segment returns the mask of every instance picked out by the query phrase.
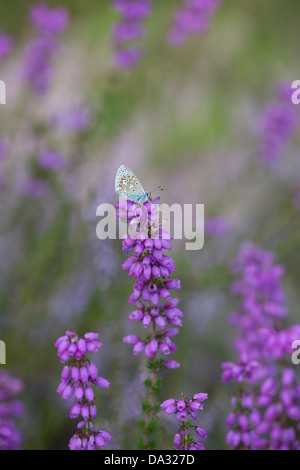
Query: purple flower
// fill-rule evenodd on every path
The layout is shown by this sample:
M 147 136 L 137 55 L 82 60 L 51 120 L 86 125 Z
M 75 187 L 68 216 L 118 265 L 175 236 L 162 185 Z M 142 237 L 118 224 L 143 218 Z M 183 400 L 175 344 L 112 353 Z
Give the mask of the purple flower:
M 7 371 L 1 370 L 0 373 L 0 450 L 15 450 L 20 448 L 22 437 L 15 424 L 15 419 L 21 416 L 24 412 L 24 407 L 22 402 L 15 397 L 23 390 L 23 384 L 21 380 L 12 377 Z
M 31 8 L 29 16 L 32 23 L 44 33 L 46 32 L 51 33 L 59 34 L 63 33 L 68 25 L 69 21 L 69 16 L 67 11 L 64 7 L 60 7 L 53 9 L 51 9 L 44 3 L 41 2 L 36 4 Z
M 94 402 L 94 394 L 93 385 L 103 388 L 109 388 L 109 382 L 105 379 L 99 376 L 96 365 L 89 360 L 86 355 L 87 351 L 94 352 L 98 350 L 103 346 L 98 341 L 98 334 L 91 332 L 85 334 L 83 338 L 79 338 L 76 332 L 67 331 L 65 335 L 59 337 L 55 343 L 57 350 L 57 354 L 64 366 L 61 376 L 61 382 L 57 390 L 64 400 L 69 400 L 74 394 L 75 398 L 75 402 L 71 408 L 69 415 L 71 419 L 75 419 L 80 416 L 84 419 L 77 426 L 77 431 L 74 436 L 70 439 L 69 446 L 70 450 L 94 450 L 96 445 L 101 448 L 105 448 L 105 441 L 111 440 L 111 436 L 104 431 L 100 431 L 94 430 L 93 421 L 97 415 L 97 409 Z
M 11 36 L 4 34 L 0 29 L 0 63 L 10 52 L 12 48 L 13 44 L 13 40 Z
M 38 154 L 37 160 L 39 165 L 44 168 L 54 170 L 58 170 L 65 166 L 65 156 L 59 152 L 45 149 Z
M 207 398 L 207 393 L 198 393 L 193 396 L 192 400 L 182 394 L 182 398 L 179 400 L 173 399 L 169 399 L 163 402 L 160 406 L 166 416 L 173 414 L 175 414 L 180 426 L 174 437 L 174 448 L 177 450 L 203 450 L 204 446 L 199 442 L 194 440 L 189 433 L 190 429 L 195 431 L 197 435 L 203 438 L 207 438 L 206 432 L 202 427 L 191 424 L 190 417 L 195 420 L 197 419 L 197 412 L 203 409 L 203 405 L 199 403 Z
M 239 332 L 238 338 L 235 342 L 235 346 L 240 355 L 245 354 L 248 359 L 257 359 L 258 355 L 263 351 L 269 356 L 269 352 L 265 349 L 266 341 L 265 334 L 268 327 L 275 333 L 274 326 L 274 322 L 279 320 L 287 316 L 287 309 L 285 305 L 286 298 L 281 285 L 281 279 L 284 273 L 284 268 L 280 265 L 274 265 L 274 258 L 272 254 L 264 251 L 254 245 L 248 244 L 244 244 L 241 248 L 234 264 L 233 269 L 236 274 L 241 274 L 242 279 L 234 282 L 232 286 L 232 292 L 237 295 L 241 296 L 241 302 L 238 310 L 230 315 L 230 321 L 238 328 Z
M 142 52 L 140 48 L 129 48 L 121 50 L 120 50 L 115 53 L 114 61 L 116 68 L 122 69 L 131 68 L 135 66 L 140 60 L 142 56 Z
M 137 39 L 141 39 L 145 34 L 145 25 L 135 21 L 133 22 L 121 22 L 116 25 L 113 34 L 115 40 L 118 45 L 122 45 L 124 43 L 133 41 Z
M 127 221 L 128 234 L 123 239 L 122 248 L 125 253 L 132 253 L 123 264 L 122 268 L 128 271 L 129 276 L 135 277 L 132 293 L 129 298 L 130 305 L 136 303 L 136 307 L 129 315 L 129 320 L 142 322 L 143 330 L 148 330 L 143 338 L 136 335 L 128 335 L 123 338 L 124 342 L 134 345 L 132 354 L 137 355 L 144 351 L 147 358 L 147 367 L 151 374 L 151 379 L 145 381 L 149 396 L 143 406 L 145 416 L 144 423 L 144 445 L 150 444 L 150 439 L 153 427 L 149 425 L 154 421 L 157 410 L 156 396 L 160 385 L 159 374 L 165 369 L 175 369 L 181 365 L 175 360 L 165 360 L 165 356 L 169 355 L 177 349 L 171 338 L 180 332 L 177 327 L 181 325 L 182 312 L 177 306 L 179 298 L 172 298 L 171 291 L 181 289 L 180 281 L 176 279 L 171 279 L 171 275 L 175 269 L 175 264 L 171 257 L 164 254 L 164 250 L 170 250 L 170 236 L 162 230 L 159 215 L 158 199 L 152 202 L 148 201 L 141 205 L 135 204 L 131 201 L 122 199 L 116 206 L 118 210 L 117 217 Z M 177 408 L 170 400 L 162 405 L 165 409 L 165 414 L 172 414 Z M 177 410 L 183 420 L 187 412 L 180 404 L 181 409 Z
M 180 367 L 180 363 L 176 362 L 178 361 L 172 360 L 168 360 L 164 362 L 166 363 L 164 364 L 167 369 L 174 369 Z
M 90 118 L 91 118 L 89 109 L 85 107 L 77 107 L 63 112 L 57 115 L 53 118 L 53 124 L 57 127 L 68 131 L 74 133 L 79 132 L 85 130 L 88 126 L 90 122 Z
M 32 40 L 28 45 L 25 51 L 22 72 L 23 80 L 30 85 L 33 91 L 37 95 L 42 95 L 47 91 L 53 76 L 52 58 L 58 46 L 56 38 L 46 35 L 44 36 L 40 36 Z
M 273 254 L 251 244 L 244 244 L 232 266 L 234 273 L 240 275 L 240 279 L 234 282 L 232 288 L 233 293 L 241 297 L 241 302 L 236 312 L 231 315 L 230 319 L 237 329 L 237 337 L 234 344 L 238 357 L 237 362 L 226 362 L 222 364 L 222 382 L 232 380 L 239 384 L 237 391 L 232 400 L 233 411 L 228 415 L 227 424 L 230 429 L 227 434 L 226 442 L 234 449 L 299 449 L 300 443 L 295 437 L 300 415 L 300 408 L 299 404 L 300 388 L 293 369 L 287 365 L 292 353 L 291 347 L 294 340 L 300 338 L 300 324 L 284 328 L 283 322 L 288 313 L 285 304 L 285 296 L 280 282 L 284 272 L 283 266 L 275 264 Z
M 123 241 L 123 250 L 127 253 L 134 251 L 134 256 L 130 256 L 123 264 L 123 269 L 128 270 L 130 275 L 136 278 L 132 294 L 129 299 L 129 303 L 136 303 L 138 308 L 129 314 L 129 321 L 142 321 L 144 329 L 151 328 L 151 332 L 144 340 L 132 335 L 124 338 L 124 342 L 134 345 L 134 355 L 144 350 L 148 359 L 156 356 L 159 352 L 166 356 L 177 349 L 169 336 L 178 334 L 178 329 L 166 329 L 166 325 L 181 326 L 182 311 L 176 307 L 179 300 L 175 298 L 172 299 L 170 290 L 178 290 L 182 288 L 179 280 L 170 278 L 171 273 L 175 270 L 175 265 L 172 259 L 164 254 L 162 250 L 171 248 L 169 244 L 170 239 L 162 238 L 163 234 L 160 226 L 152 223 L 152 219 L 159 209 L 159 205 L 148 202 L 140 206 L 130 201 L 121 200 L 117 207 L 119 211 L 117 215 L 127 219 L 130 234 Z M 133 228 L 142 223 L 146 226 L 144 238 L 139 238 L 139 232 L 134 233 Z M 179 363 L 173 360 L 165 361 L 165 368 L 174 368 L 179 367 Z M 151 238 L 155 232 L 160 238 Z
M 23 191 L 26 195 L 35 199 L 39 199 L 43 197 L 46 193 L 48 189 L 48 187 L 47 183 L 42 180 L 41 180 L 34 178 L 30 178 L 26 183 L 23 189 Z
M 176 400 L 171 398 L 172 399 L 165 400 L 161 405 L 160 403 L 160 407 L 163 409 L 167 409 L 170 406 L 174 405 L 176 402 Z
M 297 128 L 298 122 L 296 108 L 291 101 L 291 91 L 290 84 L 278 84 L 276 92 L 276 100 L 267 104 L 258 120 L 258 133 L 260 137 L 260 141 L 258 151 L 258 157 L 263 164 L 268 167 L 274 167 L 278 162 Z
M 113 8 L 119 12 L 126 20 L 139 20 L 144 19 L 148 17 L 152 10 L 152 0 L 112 0 L 112 4 Z
M 68 24 L 68 14 L 66 9 L 61 7 L 51 10 L 45 3 L 39 3 L 30 10 L 30 19 L 32 23 L 36 28 L 36 36 L 28 45 L 25 51 L 22 67 L 22 76 L 24 81 L 29 84 L 35 94 L 40 95 L 44 94 L 48 89 L 53 76 L 53 59 L 59 49 L 59 44 L 58 35 L 64 32 Z
M 120 21 L 115 26 L 112 32 L 112 36 L 116 49 L 114 57 L 114 63 L 117 68 L 121 69 L 132 68 L 138 63 L 142 56 L 142 51 L 141 47 L 137 46 L 136 42 L 142 39 L 145 35 L 145 21 L 152 11 L 152 0 L 112 0 L 112 7 L 117 10 L 120 16 Z
M 205 235 L 213 236 L 217 237 L 225 235 L 228 231 L 229 229 L 229 225 L 228 220 L 224 217 L 211 217 L 205 219 Z
M 168 33 L 168 40 L 171 45 L 181 45 L 186 42 L 189 36 L 196 33 L 202 33 L 208 30 L 211 19 L 216 10 L 219 6 L 221 0 L 183 0 L 183 5 L 175 10 L 172 26 Z

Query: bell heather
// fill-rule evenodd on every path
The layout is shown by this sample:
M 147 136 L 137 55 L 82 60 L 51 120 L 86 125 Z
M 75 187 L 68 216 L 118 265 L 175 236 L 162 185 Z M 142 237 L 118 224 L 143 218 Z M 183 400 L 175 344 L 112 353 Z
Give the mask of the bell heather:
M 173 45 L 181 45 L 186 42 L 189 36 L 196 33 L 202 33 L 208 30 L 212 16 L 219 6 L 220 4 L 220 0 L 184 0 L 182 6 L 176 9 L 173 20 L 173 24 L 168 34 L 168 41 Z
M 112 0 L 112 7 L 117 10 L 121 17 L 121 19 L 115 26 L 112 33 L 113 39 L 116 49 L 114 60 L 117 68 L 130 68 L 135 66 L 142 56 L 142 51 L 141 47 L 136 45 L 135 43 L 144 37 L 146 32 L 145 27 L 145 21 L 152 11 L 152 0 Z
M 241 275 L 241 280 L 233 283 L 233 292 L 242 298 L 238 311 L 231 315 L 231 319 L 238 331 L 235 347 L 238 355 L 237 362 L 223 362 L 222 382 L 233 380 L 239 385 L 232 399 L 232 410 L 227 419 L 227 425 L 230 429 L 225 440 L 231 448 L 266 449 L 300 449 L 300 443 L 296 435 L 300 420 L 300 386 L 291 362 L 292 342 L 300 337 L 300 324 L 285 327 L 283 321 L 288 313 L 285 304 L 285 296 L 280 282 L 284 271 L 283 266 L 274 264 L 274 255 L 251 244 L 247 244 L 242 246 L 233 267 L 235 273 Z
M 57 390 L 64 400 L 67 400 L 73 396 L 75 401 L 70 410 L 70 418 L 77 418 L 81 416 L 82 420 L 77 423 L 77 431 L 70 440 L 69 445 L 70 450 L 94 450 L 96 446 L 105 449 L 105 442 L 112 439 L 108 432 L 101 430 L 95 430 L 93 422 L 97 414 L 97 410 L 94 400 L 94 391 L 92 385 L 95 385 L 101 388 L 108 388 L 110 384 L 107 380 L 99 376 L 96 365 L 89 360 L 86 355 L 89 352 L 97 352 L 103 345 L 97 341 L 98 337 L 98 333 L 86 333 L 83 338 L 79 338 L 76 332 L 67 331 L 65 335 L 58 338 L 54 345 L 57 349 L 57 354 L 64 366 L 61 376 L 61 382 Z
M 197 435 L 202 438 L 206 438 L 207 436 L 203 428 L 197 425 L 193 425 L 191 418 L 196 421 L 197 417 L 197 412 L 203 409 L 202 401 L 206 400 L 208 397 L 208 393 L 196 393 L 191 400 L 183 394 L 181 400 L 169 399 L 163 402 L 160 406 L 166 416 L 173 414 L 175 414 L 178 420 L 180 427 L 174 437 L 174 448 L 177 450 L 203 450 L 205 449 L 203 445 L 200 441 L 195 441 L 190 432 L 190 430 L 194 430 Z
M 267 104 L 258 120 L 258 133 L 260 137 L 260 141 L 258 151 L 258 157 L 263 164 L 268 167 L 274 167 L 279 161 L 290 140 L 295 133 L 298 125 L 298 120 L 296 106 L 292 104 L 291 99 L 292 91 L 289 84 L 282 83 L 277 86 L 275 99 L 271 102 Z
M 91 113 L 88 107 L 81 106 L 77 106 L 65 111 L 61 112 L 54 116 L 52 120 L 52 123 L 55 128 L 62 129 L 74 133 L 81 132 L 85 130 L 88 126 L 90 122 L 91 118 Z
M 14 378 L 6 371 L 2 370 L 0 373 L 0 450 L 14 450 L 19 449 L 22 438 L 20 433 L 17 429 L 15 423 L 15 418 L 20 417 L 24 411 L 23 403 L 15 397 L 23 390 L 23 384 L 21 380 Z
M 177 307 L 179 301 L 176 297 L 172 299 L 170 290 L 179 290 L 181 285 L 179 280 L 169 278 L 175 268 L 175 264 L 172 258 L 164 254 L 162 250 L 170 250 L 170 236 L 162 229 L 160 224 L 158 198 L 151 203 L 148 201 L 142 205 L 135 204 L 131 201 L 121 200 L 116 206 L 119 210 L 117 217 L 127 220 L 128 228 L 128 235 L 124 237 L 122 249 L 127 253 L 134 251 L 134 255 L 128 258 L 123 265 L 123 269 L 129 271 L 129 275 L 137 278 L 129 301 L 130 305 L 136 303 L 136 308 L 129 316 L 129 321 L 138 321 L 142 323 L 144 329 L 148 331 L 143 339 L 135 335 L 124 336 L 123 341 L 133 345 L 133 354 L 137 355 L 144 352 L 148 360 L 148 367 L 153 377 L 145 382 L 150 396 L 143 407 L 146 415 L 145 426 L 145 443 L 147 443 L 150 424 L 159 407 L 155 403 L 155 397 L 158 392 L 160 383 L 158 375 L 163 369 L 171 369 L 179 367 L 179 363 L 172 359 L 167 361 L 164 356 L 168 356 L 177 349 L 172 339 L 179 331 L 178 327 L 182 325 L 183 312 Z
M 37 160 L 38 165 L 42 168 L 50 170 L 58 170 L 65 166 L 66 162 L 65 156 L 62 153 L 55 151 L 47 149 L 43 149 L 38 153 Z
M 11 50 L 13 45 L 13 41 L 12 37 L 5 34 L 0 30 L 0 62 L 9 54 Z
M 60 45 L 58 38 L 65 30 L 68 24 L 69 19 L 67 10 L 63 7 L 51 9 L 45 3 L 38 3 L 31 8 L 29 16 L 31 23 L 35 26 L 36 34 L 35 38 L 29 43 L 25 51 L 24 59 L 22 67 L 22 75 L 25 82 L 29 84 L 31 88 L 36 95 L 43 95 L 48 90 L 53 74 L 53 60 L 58 50 Z
M 204 226 L 205 228 L 205 234 L 206 236 L 219 237 L 223 236 L 227 234 L 229 230 L 229 222 L 226 217 L 222 216 L 217 216 L 215 217 L 206 217 Z

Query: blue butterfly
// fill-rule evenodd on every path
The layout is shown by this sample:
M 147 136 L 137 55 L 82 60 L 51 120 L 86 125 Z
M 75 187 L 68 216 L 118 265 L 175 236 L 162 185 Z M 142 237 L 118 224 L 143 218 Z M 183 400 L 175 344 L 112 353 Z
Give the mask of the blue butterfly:
M 115 191 L 121 196 L 125 197 L 131 201 L 136 202 L 134 203 L 142 204 L 149 200 L 150 203 L 151 191 L 145 191 L 143 187 L 132 171 L 124 165 L 121 165 L 118 170 L 116 174 L 115 183 Z M 162 189 L 160 187 L 153 189 L 156 190 Z

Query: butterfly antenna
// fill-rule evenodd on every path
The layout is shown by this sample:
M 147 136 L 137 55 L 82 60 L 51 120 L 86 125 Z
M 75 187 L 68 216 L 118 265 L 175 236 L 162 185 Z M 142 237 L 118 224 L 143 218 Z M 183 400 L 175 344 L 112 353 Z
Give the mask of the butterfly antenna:
M 160 186 L 159 186 L 157 187 L 156 187 L 150 190 L 152 191 L 149 192 L 156 191 L 161 191 L 164 189 Z

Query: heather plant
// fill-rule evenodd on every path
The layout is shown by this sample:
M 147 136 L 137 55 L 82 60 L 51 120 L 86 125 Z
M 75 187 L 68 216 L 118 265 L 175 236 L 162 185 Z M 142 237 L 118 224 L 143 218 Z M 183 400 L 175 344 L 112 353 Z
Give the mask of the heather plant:
M 8 372 L 2 369 L 0 372 L 0 450 L 16 450 L 20 448 L 22 441 L 22 435 L 16 424 L 16 420 L 24 415 L 24 404 L 17 396 L 23 391 L 24 385 L 22 381 L 14 377 Z
M 139 43 L 139 42 L 145 35 L 145 21 L 152 11 L 152 0 L 112 0 L 112 7 L 120 14 L 120 21 L 114 26 L 112 34 L 116 50 L 114 60 L 116 67 L 121 68 L 131 68 L 140 60 L 143 54 L 143 50 Z
M 223 362 L 222 382 L 233 381 L 237 383 L 237 388 L 231 402 L 232 409 L 227 419 L 227 425 L 230 429 L 227 434 L 226 442 L 233 449 L 299 449 L 298 427 L 300 416 L 300 385 L 291 361 L 292 343 L 300 334 L 300 324 L 285 326 L 284 321 L 288 314 L 285 296 L 280 282 L 285 270 L 283 266 L 274 264 L 274 255 L 252 244 L 246 244 L 241 247 L 233 267 L 235 273 L 240 275 L 241 279 L 234 282 L 232 287 L 234 294 L 241 296 L 241 302 L 237 311 L 230 315 L 230 319 L 237 329 L 237 333 L 234 344 L 237 355 L 236 362 Z
M 296 107 L 291 100 L 292 90 L 289 83 L 279 83 L 275 88 L 275 96 L 271 102 L 267 103 L 258 120 L 258 132 L 260 140 L 257 152 L 258 157 L 263 164 L 269 168 L 273 168 L 277 166 L 296 131 L 298 124 L 298 115 Z
M 13 45 L 13 38 L 0 30 L 0 62 L 11 52 Z
M 173 24 L 168 33 L 168 40 L 170 44 L 178 46 L 185 43 L 190 35 L 199 34 L 203 34 L 209 29 L 212 17 L 215 12 L 218 8 L 221 2 L 220 0 L 183 0 L 182 5 L 174 12 Z
M 86 354 L 90 352 L 96 352 L 103 346 L 98 340 L 98 334 L 89 332 L 85 334 L 83 338 L 79 338 L 76 332 L 67 331 L 65 335 L 58 338 L 54 345 L 57 347 L 57 354 L 64 366 L 61 376 L 61 382 L 57 390 L 64 400 L 68 400 L 74 395 L 75 401 L 70 410 L 70 418 L 75 419 L 81 416 L 82 420 L 77 423 L 77 431 L 71 438 L 69 444 L 70 450 L 95 450 L 95 446 L 104 449 L 106 446 L 105 441 L 111 441 L 112 437 L 109 433 L 103 430 L 96 430 L 94 427 L 94 421 L 97 415 L 97 409 L 94 399 L 94 391 L 92 385 L 102 388 L 108 388 L 110 384 L 107 380 L 102 377 L 98 376 L 98 371 L 96 365 L 87 358 Z
M 130 275 L 137 279 L 134 284 L 133 291 L 129 299 L 130 304 L 136 303 L 137 308 L 129 316 L 129 321 L 140 321 L 147 332 L 144 338 L 134 335 L 125 336 L 122 341 L 134 345 L 133 350 L 134 356 L 144 352 L 148 360 L 147 365 L 151 378 L 146 379 L 147 397 L 143 405 L 144 418 L 143 423 L 144 441 L 141 445 L 145 447 L 150 445 L 151 436 L 155 427 L 155 416 L 159 409 L 157 397 L 161 384 L 160 373 L 165 369 L 174 369 L 180 365 L 176 360 L 164 358 L 177 349 L 171 338 L 178 334 L 182 321 L 183 313 L 177 306 L 180 299 L 171 297 L 170 290 L 179 290 L 181 285 L 179 280 L 170 278 L 171 273 L 175 271 L 175 264 L 172 258 L 164 254 L 162 250 L 170 250 L 170 236 L 162 229 L 159 216 L 158 198 L 152 202 L 147 201 L 142 206 L 126 199 L 121 200 L 117 205 L 118 211 L 117 216 L 126 220 L 130 229 L 128 235 L 123 239 L 122 248 L 126 254 L 134 250 L 134 255 L 128 258 L 122 266 L 124 270 L 128 270 Z M 168 324 L 173 327 L 169 329 Z
M 53 74 L 53 59 L 57 54 L 60 44 L 58 38 L 65 30 L 68 24 L 68 13 L 66 9 L 62 7 L 54 9 L 49 8 L 46 4 L 41 2 L 34 5 L 31 9 L 29 15 L 30 21 L 36 30 L 36 34 L 34 38 L 27 46 L 24 56 L 24 61 L 22 67 L 22 77 L 36 95 L 42 95 L 46 93 L 50 85 Z
M 120 69 L 128 69 L 134 67 L 141 59 L 145 53 L 145 49 L 141 44 L 141 40 L 145 37 L 146 33 L 145 20 L 149 17 L 153 10 L 153 4 L 152 0 L 112 0 L 112 7 L 120 14 L 120 19 L 114 27 L 112 33 L 112 37 L 115 48 L 115 54 L 114 58 L 115 66 Z M 221 0 L 183 0 L 182 5 L 175 8 L 175 12 L 172 19 L 172 25 L 169 30 L 167 36 L 167 40 L 171 45 L 179 46 L 186 42 L 190 35 L 205 33 L 210 28 L 211 18 L 220 5 Z
M 196 393 L 191 400 L 183 394 L 180 400 L 173 399 L 169 399 L 163 402 L 160 406 L 166 416 L 175 414 L 179 424 L 179 428 L 174 437 L 174 450 L 204 450 L 205 448 L 200 441 L 196 441 L 191 433 L 193 430 L 200 438 L 206 439 L 207 435 L 204 429 L 197 425 L 193 425 L 192 420 L 197 420 L 197 412 L 203 409 L 202 401 L 206 400 L 208 397 L 208 393 Z

